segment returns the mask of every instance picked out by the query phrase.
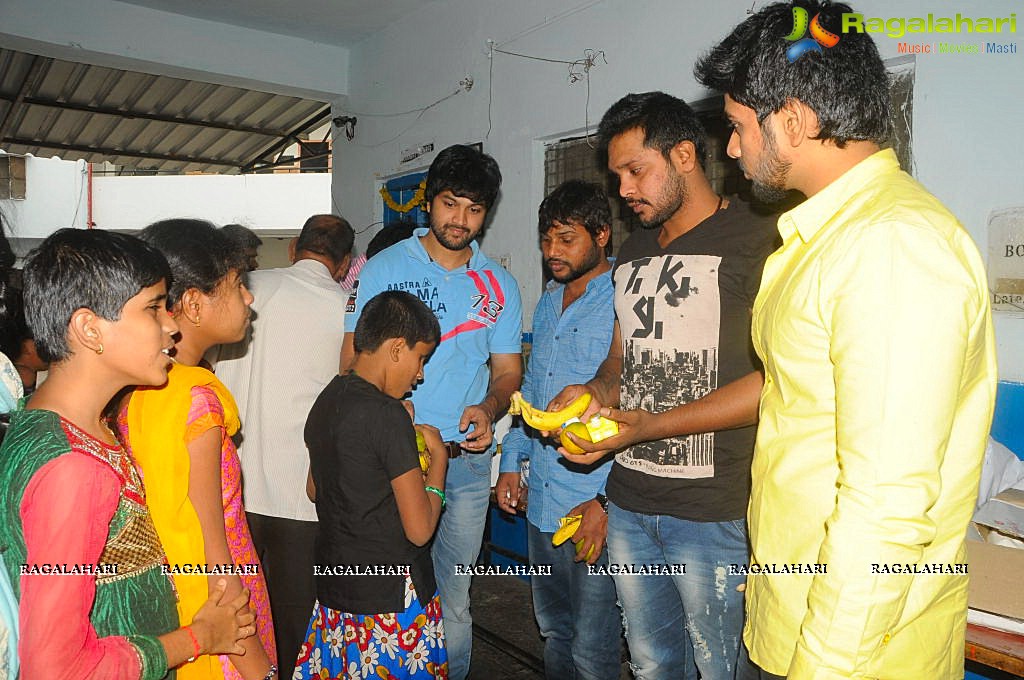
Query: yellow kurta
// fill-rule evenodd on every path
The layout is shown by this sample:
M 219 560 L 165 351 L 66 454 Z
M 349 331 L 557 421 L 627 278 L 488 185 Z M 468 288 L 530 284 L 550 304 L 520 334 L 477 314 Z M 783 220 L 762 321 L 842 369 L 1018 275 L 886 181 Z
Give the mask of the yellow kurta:
M 755 662 L 768 671 L 791 679 L 880 678 L 899 680 L 962 678 L 968 577 L 956 574 L 906 574 L 908 564 L 946 572 L 965 562 L 964 534 L 974 506 L 997 380 L 993 332 L 984 266 L 975 246 L 955 217 L 899 167 L 892 150 L 875 153 L 779 220 L 783 246 L 767 260 L 753 318 L 753 340 L 766 372 L 752 472 L 753 485 L 748 517 L 753 559 L 758 564 L 821 564 L 826 574 L 756 574 L 748 577 L 746 642 Z
M 133 455 L 142 471 L 148 505 L 170 565 L 192 565 L 205 562 L 205 548 L 198 516 L 188 496 L 190 460 L 185 438 L 193 385 L 206 385 L 218 395 L 225 410 L 225 421 L 229 434 L 236 433 L 240 426 L 237 408 L 231 395 L 215 376 L 205 368 L 174 364 L 169 371 L 167 384 L 158 388 L 137 388 L 130 398 L 126 419 L 128 442 Z M 205 576 L 190 574 L 174 574 L 173 578 L 178 596 L 179 618 L 183 626 L 190 623 L 196 613 L 209 597 L 208 580 Z M 181 666 L 177 672 L 178 680 L 224 678 L 221 660 L 217 655 L 203 655 L 193 662 Z

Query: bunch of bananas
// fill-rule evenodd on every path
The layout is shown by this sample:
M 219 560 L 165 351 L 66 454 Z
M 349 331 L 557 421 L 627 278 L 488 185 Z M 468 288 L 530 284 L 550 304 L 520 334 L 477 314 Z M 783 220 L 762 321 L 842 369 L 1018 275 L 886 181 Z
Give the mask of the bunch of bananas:
M 582 519 L 582 515 L 571 515 L 560 518 L 559 523 L 559 527 L 554 534 L 552 540 L 553 546 L 559 546 L 574 535 L 578 528 Z
M 571 515 L 560 518 L 560 524 L 552 538 L 552 542 L 553 546 L 559 546 L 567 540 L 574 536 L 580 525 L 582 519 L 582 515 Z M 595 546 L 592 544 L 584 559 L 589 560 L 593 554 Z M 576 546 L 575 550 L 578 555 L 581 552 L 584 545 L 582 539 Z
M 552 431 L 560 429 L 567 421 L 579 418 L 587 409 L 592 398 L 590 392 L 585 392 L 558 411 L 546 411 L 535 407 L 525 400 L 520 392 L 516 391 L 511 396 L 509 411 L 510 415 L 521 415 L 525 423 L 537 430 L 544 431 Z
M 618 426 L 616 422 L 596 414 L 585 423 L 579 420 L 589 406 L 592 398 L 590 392 L 585 392 L 559 411 L 546 411 L 535 407 L 525 400 L 518 390 L 511 395 L 509 411 L 510 415 L 521 415 L 526 424 L 540 431 L 553 431 L 561 429 L 560 440 L 563 447 L 570 454 L 577 455 L 586 453 L 565 434 L 570 433 L 581 439 L 592 442 L 598 442 L 618 433 Z

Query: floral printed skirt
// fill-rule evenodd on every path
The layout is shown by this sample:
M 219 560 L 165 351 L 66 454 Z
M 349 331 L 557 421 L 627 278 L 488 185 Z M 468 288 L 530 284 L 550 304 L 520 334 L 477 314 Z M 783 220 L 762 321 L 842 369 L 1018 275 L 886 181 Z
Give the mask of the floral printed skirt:
M 436 678 L 447 679 L 448 667 L 439 597 L 436 592 L 425 608 L 419 604 L 411 580 L 406 578 L 406 608 L 403 612 L 372 615 L 351 614 L 334 610 L 316 603 L 293 675 L 293 680 L 307 680 L 385 678 Z

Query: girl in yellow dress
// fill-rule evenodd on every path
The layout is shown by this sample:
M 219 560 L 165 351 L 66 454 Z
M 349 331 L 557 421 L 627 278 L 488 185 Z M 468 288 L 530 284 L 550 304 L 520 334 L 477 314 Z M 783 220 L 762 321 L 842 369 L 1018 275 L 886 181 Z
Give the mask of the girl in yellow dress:
M 181 330 L 167 384 L 159 388 L 140 388 L 134 391 L 119 423 L 126 442 L 140 464 L 154 522 L 166 552 L 179 597 L 179 617 L 189 621 L 222 571 L 228 573 L 229 595 L 248 587 L 251 607 L 256 612 L 258 635 L 245 640 L 246 654 L 203 657 L 178 669 L 178 680 L 269 680 L 277 676 L 275 644 L 266 584 L 245 517 L 242 501 L 240 463 L 231 436 L 239 430 L 238 410 L 230 394 L 212 372 L 199 365 L 205 352 L 214 345 L 241 340 L 248 325 L 252 298 L 241 278 L 245 266 L 244 255 L 210 223 L 196 220 L 168 220 L 148 226 L 139 236 L 164 254 L 171 268 L 172 283 L 168 293 L 168 307 Z

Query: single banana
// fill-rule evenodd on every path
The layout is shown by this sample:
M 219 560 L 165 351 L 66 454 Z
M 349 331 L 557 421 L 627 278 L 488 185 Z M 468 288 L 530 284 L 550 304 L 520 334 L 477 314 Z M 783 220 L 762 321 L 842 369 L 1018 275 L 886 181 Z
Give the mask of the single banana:
M 523 398 L 521 392 L 512 393 L 509 410 L 510 415 L 521 415 L 525 423 L 537 430 L 546 431 L 553 431 L 558 429 L 565 423 L 574 418 L 580 418 L 590 404 L 592 396 L 589 392 L 585 392 L 559 411 L 551 412 L 542 410 L 533 406 Z
M 415 432 L 416 442 L 421 470 L 424 474 L 427 472 L 430 464 L 430 455 L 426 448 L 426 442 L 421 432 L 417 431 Z
M 560 525 L 554 534 L 552 540 L 552 545 L 557 547 L 573 536 L 579 527 L 583 515 L 575 515 L 573 516 L 567 516 L 560 518 Z

